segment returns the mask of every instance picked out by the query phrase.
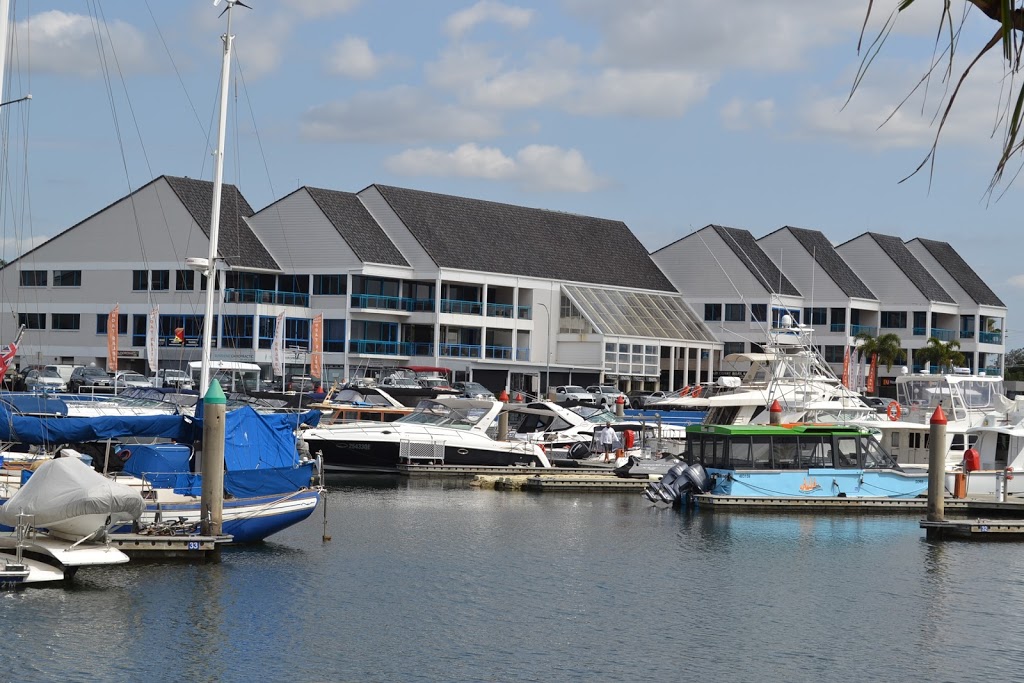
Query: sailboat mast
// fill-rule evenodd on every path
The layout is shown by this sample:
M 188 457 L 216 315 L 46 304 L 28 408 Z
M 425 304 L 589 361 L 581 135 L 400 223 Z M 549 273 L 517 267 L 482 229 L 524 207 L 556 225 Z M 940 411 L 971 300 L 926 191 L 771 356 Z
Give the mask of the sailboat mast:
M 201 397 L 205 395 L 209 387 L 210 379 L 210 366 L 217 277 L 217 262 L 223 176 L 224 155 L 229 87 L 231 46 L 233 39 L 231 32 L 231 24 L 232 10 L 236 0 L 226 0 L 227 28 L 222 38 L 223 48 L 217 146 L 215 157 L 212 201 L 209 238 L 209 253 L 207 267 L 207 285 L 203 332 L 201 370 L 199 392 Z

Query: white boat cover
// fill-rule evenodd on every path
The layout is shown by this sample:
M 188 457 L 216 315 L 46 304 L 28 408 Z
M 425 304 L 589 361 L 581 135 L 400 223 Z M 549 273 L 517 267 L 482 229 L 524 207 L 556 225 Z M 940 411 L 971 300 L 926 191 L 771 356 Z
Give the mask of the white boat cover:
M 0 523 L 12 527 L 18 524 L 18 513 L 35 515 L 30 524 L 37 527 L 46 527 L 83 515 L 108 514 L 121 518 L 139 519 L 145 507 L 144 500 L 138 492 L 124 485 L 116 483 L 100 474 L 77 458 L 61 457 L 43 462 L 26 483 L 22 485 L 0 509 Z

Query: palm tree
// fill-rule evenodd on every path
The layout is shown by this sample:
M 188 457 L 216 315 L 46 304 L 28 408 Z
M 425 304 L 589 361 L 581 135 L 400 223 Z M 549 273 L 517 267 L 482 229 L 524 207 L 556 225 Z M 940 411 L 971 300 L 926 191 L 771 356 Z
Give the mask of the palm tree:
M 959 351 L 960 345 L 959 341 L 955 340 L 944 342 L 933 336 L 927 340 L 926 346 L 916 351 L 914 355 L 916 361 L 922 364 L 928 363 L 942 371 L 949 371 L 954 367 L 962 365 L 965 360 L 964 354 Z
M 891 369 L 893 364 L 905 360 L 907 352 L 901 347 L 902 341 L 896 333 L 887 333 L 877 337 L 867 332 L 862 332 L 855 335 L 858 363 L 864 358 L 873 359 L 886 367 L 887 371 Z M 877 393 L 877 383 L 875 389 Z

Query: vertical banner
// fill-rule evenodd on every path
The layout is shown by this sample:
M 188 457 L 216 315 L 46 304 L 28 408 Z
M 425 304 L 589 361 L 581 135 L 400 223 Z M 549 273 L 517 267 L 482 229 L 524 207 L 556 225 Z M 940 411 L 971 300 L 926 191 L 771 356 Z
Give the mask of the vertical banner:
M 322 372 L 323 331 L 323 314 L 319 314 L 312 319 L 311 334 L 310 375 L 322 381 L 323 377 Z
M 875 391 L 875 387 L 877 372 L 877 365 L 878 359 L 877 354 L 872 354 L 867 379 L 866 389 L 867 393 L 872 393 Z
M 284 376 L 284 339 L 285 313 L 281 312 L 277 317 L 275 327 L 275 331 L 271 348 L 272 371 L 275 376 Z
M 150 311 L 148 320 L 146 342 L 146 348 L 149 370 L 156 375 L 158 368 L 158 352 L 159 338 L 158 333 L 159 311 L 159 306 L 157 305 Z
M 845 348 L 842 377 L 842 383 L 845 387 L 850 388 L 850 348 L 847 344 Z
M 119 304 L 115 304 L 113 310 L 108 314 L 107 329 L 107 371 L 111 373 L 116 373 L 118 369 L 118 353 L 119 311 Z

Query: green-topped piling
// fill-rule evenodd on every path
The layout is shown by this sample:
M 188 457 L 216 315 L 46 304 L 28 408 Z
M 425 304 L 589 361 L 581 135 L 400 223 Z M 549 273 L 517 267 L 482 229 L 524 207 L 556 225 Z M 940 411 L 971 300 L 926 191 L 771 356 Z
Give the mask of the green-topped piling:
M 202 523 L 202 534 L 206 536 L 216 536 L 222 534 L 223 510 L 226 397 L 218 381 L 215 379 L 210 382 L 209 388 L 203 399 L 203 445 L 201 457 L 202 484 L 201 497 Z

